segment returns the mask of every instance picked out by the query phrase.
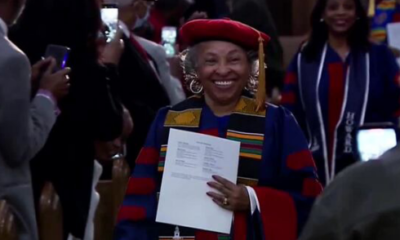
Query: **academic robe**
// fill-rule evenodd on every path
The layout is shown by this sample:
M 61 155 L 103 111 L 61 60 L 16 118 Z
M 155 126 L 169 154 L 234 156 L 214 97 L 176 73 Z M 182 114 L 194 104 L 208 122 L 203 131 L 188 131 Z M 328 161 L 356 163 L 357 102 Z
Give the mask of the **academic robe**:
M 371 36 L 374 41 L 381 43 L 387 43 L 387 25 L 391 23 L 400 23 L 400 4 L 397 3 L 396 0 L 384 0 L 377 4 L 375 16 L 373 18 L 371 24 Z
M 127 240 L 172 239 L 176 227 L 155 223 L 157 208 L 157 194 L 160 189 L 160 184 L 164 167 L 169 129 L 173 128 L 221 137 L 241 142 L 238 182 L 254 188 L 260 204 L 260 209 L 251 215 L 250 212 L 236 212 L 232 229 L 230 236 L 191 229 L 179 228 L 181 237 L 185 239 L 215 240 L 219 239 L 246 240 L 257 239 L 280 240 L 292 240 L 296 239 L 307 219 L 311 207 L 316 196 L 321 192 L 322 188 L 317 178 L 315 165 L 305 139 L 292 114 L 280 107 L 268 105 L 266 112 L 256 113 L 254 101 L 246 97 L 241 98 L 234 113 L 225 117 L 218 117 L 214 115 L 202 98 L 193 97 L 173 107 L 160 110 L 150 130 L 147 141 L 138 158 L 127 188 L 127 192 L 119 213 L 114 239 Z
M 293 112 L 303 130 L 307 134 L 311 150 L 317 165 L 319 177 L 323 183 L 329 183 L 338 172 L 357 161 L 355 142 L 355 135 L 357 128 L 365 123 L 391 122 L 397 124 L 397 120 L 400 115 L 400 72 L 394 56 L 387 46 L 371 44 L 368 52 L 361 52 L 351 51 L 345 61 L 327 44 L 321 52 L 317 61 L 307 61 L 300 50 L 289 67 L 285 81 L 285 88 L 282 98 L 282 104 Z

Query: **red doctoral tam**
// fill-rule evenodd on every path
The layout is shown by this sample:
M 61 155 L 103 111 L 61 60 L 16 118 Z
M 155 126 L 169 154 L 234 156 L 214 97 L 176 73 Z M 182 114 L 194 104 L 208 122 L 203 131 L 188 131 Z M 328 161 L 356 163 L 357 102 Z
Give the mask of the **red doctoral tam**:
M 269 42 L 270 38 L 269 36 L 247 25 L 240 22 L 235 21 L 228 19 L 211 20 L 205 19 L 195 20 L 189 22 L 181 27 L 180 34 L 185 43 L 191 46 L 204 41 L 215 40 L 219 40 L 231 42 L 243 47 L 247 50 L 258 50 L 260 41 L 262 38 L 264 47 Z

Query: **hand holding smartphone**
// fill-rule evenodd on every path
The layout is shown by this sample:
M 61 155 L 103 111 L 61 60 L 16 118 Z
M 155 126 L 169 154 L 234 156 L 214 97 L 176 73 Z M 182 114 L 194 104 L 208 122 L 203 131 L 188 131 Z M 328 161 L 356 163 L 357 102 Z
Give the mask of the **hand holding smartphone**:
M 397 145 L 397 141 L 396 130 L 393 124 L 387 123 L 375 124 L 365 125 L 359 128 L 356 138 L 358 154 L 360 158 L 360 160 L 364 162 L 377 159 L 381 156 L 387 151 L 393 148 Z
M 118 19 L 119 15 L 118 6 L 115 4 L 104 4 L 102 5 L 101 14 L 101 18 L 104 23 L 106 26 L 105 34 L 107 38 L 108 43 L 112 41 L 115 37 L 118 30 Z
M 162 30 L 162 44 L 165 50 L 168 57 L 172 57 L 176 55 L 175 44 L 176 44 L 177 36 L 177 28 L 175 27 L 164 27 Z
M 112 41 L 105 45 L 104 49 L 102 50 L 101 57 L 101 62 L 107 64 L 111 64 L 118 65 L 122 54 L 124 49 L 124 43 L 122 39 L 121 39 L 123 34 L 122 30 L 118 29 L 114 38 Z
M 46 50 L 45 55 L 45 60 L 43 60 L 33 67 L 38 68 L 40 72 L 38 75 L 39 81 L 37 82 L 38 88 L 51 92 L 54 97 L 57 101 L 61 99 L 66 96 L 69 92 L 69 88 L 70 86 L 68 74 L 72 70 L 66 67 L 68 60 L 70 50 L 68 47 L 56 45 L 49 45 Z
M 65 68 L 69 57 L 70 50 L 68 47 L 57 45 L 48 45 L 44 56 L 46 59 L 51 57 L 51 58 L 55 59 L 56 63 L 55 68 L 54 66 L 53 72 L 56 72 Z

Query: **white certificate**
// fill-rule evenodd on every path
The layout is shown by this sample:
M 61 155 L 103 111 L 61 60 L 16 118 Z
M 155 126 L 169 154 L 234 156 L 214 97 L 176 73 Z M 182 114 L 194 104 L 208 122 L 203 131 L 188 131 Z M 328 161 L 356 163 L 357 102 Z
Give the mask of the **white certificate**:
M 397 48 L 395 49 L 400 50 L 400 23 L 391 23 L 387 25 L 388 41 L 389 45 L 392 47 Z M 400 58 L 397 59 L 397 60 L 400 66 Z
M 233 217 L 233 212 L 226 210 L 215 204 L 212 200 L 206 193 L 213 190 L 206 183 L 212 180 L 212 175 L 219 175 L 236 184 L 238 170 L 240 143 L 207 135 L 172 129 L 171 128 L 169 136 L 167 152 L 156 219 L 157 222 L 221 233 L 230 234 Z

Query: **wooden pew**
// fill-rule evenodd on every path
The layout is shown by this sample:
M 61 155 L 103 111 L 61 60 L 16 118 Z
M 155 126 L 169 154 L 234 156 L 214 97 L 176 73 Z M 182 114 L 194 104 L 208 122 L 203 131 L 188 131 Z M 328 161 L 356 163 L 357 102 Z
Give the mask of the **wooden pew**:
M 43 189 L 40 201 L 39 220 L 38 224 L 39 226 L 39 230 L 40 240 L 63 240 L 63 229 L 62 210 L 59 198 L 52 184 L 50 183 L 46 183 Z
M 15 219 L 10 208 L 6 202 L 5 200 L 1 200 L 0 203 L 0 239 L 3 240 L 16 240 L 18 239 Z
M 131 174 L 131 171 L 129 166 L 125 159 L 121 158 L 122 159 L 118 159 L 114 162 L 113 169 L 113 181 L 114 203 L 114 208 L 116 212 L 116 214 L 118 214 L 119 208 L 123 201 L 125 194 L 128 181 Z
M 123 200 L 125 193 L 127 184 L 130 174 L 130 170 L 128 165 L 124 158 L 120 158 L 113 161 L 112 180 L 101 180 L 97 186 L 97 190 L 100 196 L 100 201 L 97 210 L 95 220 L 95 240 L 111 240 L 119 208 Z M 59 198 L 52 184 L 50 183 L 46 183 L 43 189 L 40 201 L 39 219 L 38 223 L 39 229 L 40 240 L 62 240 L 63 233 L 62 210 Z M 18 240 L 16 239 L 3 237 L 1 229 L 2 230 L 7 228 L 1 226 L 7 226 L 8 229 L 10 219 L 13 220 L 12 215 L 11 217 L 7 214 L 4 214 L 9 212 L 2 209 L 9 209 L 3 206 L 6 204 L 2 202 L 0 210 L 0 217 L 4 216 L 8 216 L 8 220 L 4 222 L 6 225 L 2 225 L 3 221 L 0 221 L 0 240 Z M 11 230 L 15 230 L 13 227 Z
M 115 224 L 120 204 L 122 203 L 124 197 L 127 184 L 130 175 L 130 171 L 129 167 L 124 158 L 121 158 L 113 160 L 112 180 L 102 180 L 98 183 L 97 190 L 100 196 L 100 201 L 97 210 L 95 220 L 95 240 L 107 240 L 112 239 Z

